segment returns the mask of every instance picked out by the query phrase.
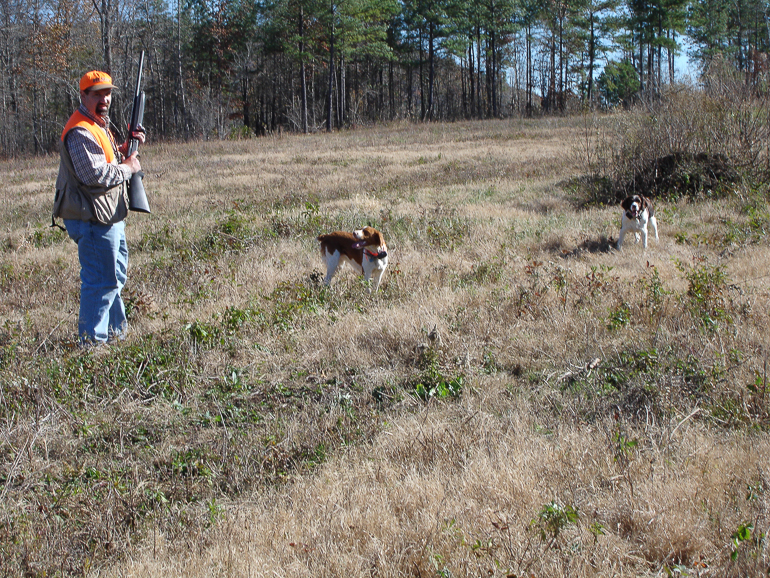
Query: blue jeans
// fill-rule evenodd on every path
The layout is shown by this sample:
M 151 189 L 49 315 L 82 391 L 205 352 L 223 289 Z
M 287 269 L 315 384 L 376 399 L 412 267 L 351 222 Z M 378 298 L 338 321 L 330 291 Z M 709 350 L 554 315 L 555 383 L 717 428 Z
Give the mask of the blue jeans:
M 125 235 L 125 223 L 121 222 L 111 225 L 75 220 L 65 219 L 64 223 L 69 235 L 77 244 L 81 269 L 80 274 L 81 284 L 78 332 L 82 343 L 104 342 L 113 337 L 121 338 L 126 330 L 126 321 L 125 308 L 120 294 L 127 277 L 128 253 Z

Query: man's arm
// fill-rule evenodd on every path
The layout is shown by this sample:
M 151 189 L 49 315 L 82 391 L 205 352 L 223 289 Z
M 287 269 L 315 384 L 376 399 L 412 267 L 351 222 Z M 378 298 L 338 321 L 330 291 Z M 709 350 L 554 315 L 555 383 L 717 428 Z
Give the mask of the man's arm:
M 74 128 L 67 134 L 65 143 L 71 157 L 77 178 L 86 185 L 94 185 L 98 184 L 110 188 L 130 179 L 133 171 L 128 164 L 113 164 L 107 163 L 104 151 L 87 129 Z

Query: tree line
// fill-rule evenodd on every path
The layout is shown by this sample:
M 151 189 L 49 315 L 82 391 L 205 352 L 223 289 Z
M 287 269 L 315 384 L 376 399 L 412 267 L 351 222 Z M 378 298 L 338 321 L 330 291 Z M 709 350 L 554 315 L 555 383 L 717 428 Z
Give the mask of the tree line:
M 146 51 L 144 87 L 148 97 L 145 122 L 155 139 L 219 138 L 284 131 L 310 132 L 401 119 L 428 121 L 561 113 L 577 106 L 613 106 L 637 95 L 654 96 L 675 79 L 675 59 L 686 47 L 701 71 L 717 57 L 753 82 L 766 69 L 770 38 L 769 0 L 383 0 L 38 0 L 0 0 L 0 93 L 3 104 L 0 120 L 0 155 L 43 154 L 56 150 L 62 126 L 79 102 L 78 79 L 89 69 L 109 71 L 120 90 L 114 91 L 112 120 L 118 132 L 124 131 L 140 52 Z

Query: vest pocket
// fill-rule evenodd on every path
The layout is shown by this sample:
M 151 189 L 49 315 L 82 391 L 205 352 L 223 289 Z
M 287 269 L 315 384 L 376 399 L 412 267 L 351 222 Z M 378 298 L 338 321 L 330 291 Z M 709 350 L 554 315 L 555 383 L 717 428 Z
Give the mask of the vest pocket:
M 121 202 L 125 188 L 122 184 L 104 193 L 91 196 L 93 208 L 93 213 L 95 220 L 103 224 L 112 224 L 123 220 L 126 216 L 127 211 L 124 203 Z

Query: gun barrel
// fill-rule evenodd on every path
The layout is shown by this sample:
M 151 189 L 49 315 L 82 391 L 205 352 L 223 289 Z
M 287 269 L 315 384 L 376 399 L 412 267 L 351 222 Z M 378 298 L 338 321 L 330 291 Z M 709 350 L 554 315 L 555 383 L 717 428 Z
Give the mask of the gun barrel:
M 133 132 L 134 128 L 142 125 L 145 105 L 145 93 L 142 91 L 134 98 L 129 125 L 129 145 L 128 154 L 130 155 L 138 149 L 138 140 L 131 137 L 131 132 Z
M 145 52 L 141 51 L 136 83 L 136 87 L 129 126 L 129 133 L 128 154 L 129 156 L 138 150 L 139 140 L 131 137 L 134 130 L 142 124 L 145 105 L 145 94 L 141 89 L 141 82 Z M 145 173 L 141 171 L 133 175 L 129 183 L 128 193 L 129 197 L 129 210 L 150 213 L 150 209 L 147 200 L 142 180 Z
M 141 89 L 141 82 L 145 52 L 142 50 L 140 57 L 139 65 L 137 75 L 135 94 L 135 98 L 138 97 Z

